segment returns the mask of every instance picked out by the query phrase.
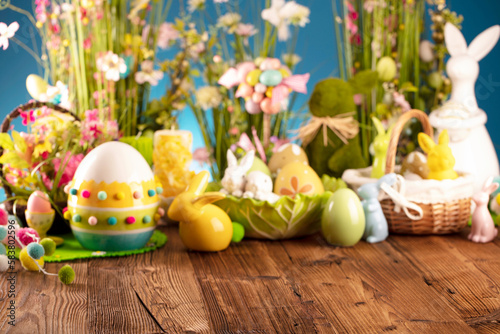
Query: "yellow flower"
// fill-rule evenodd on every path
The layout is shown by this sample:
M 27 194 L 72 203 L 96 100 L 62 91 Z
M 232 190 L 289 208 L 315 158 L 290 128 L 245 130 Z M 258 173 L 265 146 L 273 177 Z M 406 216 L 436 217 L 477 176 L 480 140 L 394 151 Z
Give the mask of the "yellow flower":
M 52 147 L 49 141 L 50 140 L 45 139 L 42 143 L 37 144 L 34 149 L 33 155 L 36 157 L 38 157 L 45 152 L 47 152 L 51 153 L 52 151 Z
M 142 48 L 141 51 L 143 55 L 143 58 L 146 59 L 152 58 L 154 55 L 154 51 L 146 48 Z

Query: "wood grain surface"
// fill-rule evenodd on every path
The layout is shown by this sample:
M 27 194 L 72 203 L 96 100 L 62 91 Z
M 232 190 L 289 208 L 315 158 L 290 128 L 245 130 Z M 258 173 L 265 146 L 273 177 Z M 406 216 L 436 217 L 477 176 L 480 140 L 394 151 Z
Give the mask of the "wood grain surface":
M 7 274 L 3 274 L 0 283 L 0 333 L 280 333 L 491 333 L 500 332 L 500 240 L 487 244 L 473 244 L 466 239 L 468 229 L 459 234 L 446 236 L 390 236 L 387 241 L 374 245 L 362 242 L 351 248 L 332 247 L 319 234 L 301 239 L 282 241 L 245 240 L 220 253 L 203 253 L 187 251 L 180 240 L 176 226 L 160 227 L 169 237 L 168 243 L 161 249 L 148 253 L 119 258 L 106 258 L 72 261 L 77 278 L 71 286 L 65 286 L 54 277 L 26 271 L 16 262 L 16 326 L 9 325 L 7 316 L 9 303 Z M 46 264 L 47 271 L 56 273 L 63 263 Z

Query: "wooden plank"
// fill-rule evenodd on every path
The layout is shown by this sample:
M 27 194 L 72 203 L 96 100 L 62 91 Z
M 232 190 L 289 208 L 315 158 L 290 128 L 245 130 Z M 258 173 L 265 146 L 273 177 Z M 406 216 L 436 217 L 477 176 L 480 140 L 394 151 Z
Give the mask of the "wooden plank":
M 76 279 L 70 287 L 61 283 L 56 276 L 47 276 L 41 273 L 25 271 L 21 266 L 20 262 L 16 260 L 16 282 L 15 286 L 16 294 L 15 300 L 16 308 L 16 327 L 8 325 L 6 306 L 11 300 L 7 294 L 7 282 L 3 274 L 0 284 L 1 295 L 0 300 L 2 306 L 0 312 L 0 332 L 5 333 L 76 333 L 87 332 L 87 300 L 86 296 L 87 266 L 86 260 L 70 263 L 76 274 Z M 64 263 L 47 263 L 44 268 L 51 273 L 57 273 Z M 64 320 L 71 319 L 71 321 Z
M 162 329 L 160 327 L 151 316 L 136 293 L 132 286 L 135 281 L 134 277 L 137 265 L 145 259 L 144 253 L 127 257 L 88 259 L 88 282 L 87 286 L 88 296 L 88 332 L 95 333 L 161 333 Z
M 410 261 L 421 271 L 422 280 L 446 298 L 459 314 L 469 325 L 480 332 L 500 331 L 500 259 L 498 255 L 500 251 L 499 242 L 484 244 L 476 244 L 467 240 L 469 228 L 461 233 L 444 237 L 436 236 L 423 238 L 419 237 L 391 237 L 391 243 Z
M 239 244 L 233 245 L 222 253 L 206 253 L 190 252 L 189 255 L 202 289 L 207 311 L 209 315 L 213 331 L 225 333 L 243 332 L 262 333 L 308 333 L 317 332 L 314 323 L 316 318 L 322 318 L 321 314 L 314 309 L 314 305 L 304 305 L 294 290 L 290 288 L 290 283 L 275 264 L 272 258 L 273 254 L 267 249 L 272 242 L 245 240 Z
M 179 237 L 177 226 L 160 229 L 167 234 L 169 239 L 167 245 L 161 249 L 151 253 L 144 254 L 143 259 L 136 264 L 135 274 L 133 278 L 132 285 L 135 292 L 149 312 L 163 330 L 168 333 L 182 333 L 187 332 L 210 333 L 210 324 L 205 309 L 200 287 L 196 279 L 193 267 Z
M 340 332 L 380 332 L 394 330 L 405 332 L 431 332 L 458 331 L 462 333 L 473 332 L 439 294 L 422 281 L 418 272 L 409 261 L 402 256 L 387 242 L 374 245 L 362 242 L 351 248 L 330 247 L 319 234 L 302 240 L 282 241 L 281 251 L 278 244 L 272 244 L 269 249 L 282 270 L 295 281 L 296 288 L 302 299 L 314 301 L 319 311 L 326 315 L 332 326 Z

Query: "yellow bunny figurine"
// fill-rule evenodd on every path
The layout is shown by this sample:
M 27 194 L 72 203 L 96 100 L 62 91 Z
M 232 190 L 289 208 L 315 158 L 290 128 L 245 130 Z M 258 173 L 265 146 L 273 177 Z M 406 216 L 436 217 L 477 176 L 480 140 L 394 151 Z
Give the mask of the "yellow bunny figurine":
M 199 251 L 208 251 L 212 252 L 224 250 L 229 246 L 233 235 L 233 226 L 230 218 L 223 210 L 211 203 L 225 198 L 224 194 L 217 192 L 213 192 L 203 193 L 208 185 L 209 175 L 208 171 L 202 171 L 193 177 L 190 184 L 185 191 L 177 196 L 168 209 L 168 215 L 170 219 L 179 221 L 179 232 L 181 239 L 185 246 L 192 250 Z
M 449 179 L 454 179 L 458 178 L 458 174 L 453 168 L 455 164 L 455 159 L 449 146 L 449 138 L 447 130 L 443 130 L 439 136 L 437 146 L 435 143 L 426 133 L 418 133 L 418 141 L 421 148 L 428 156 L 427 163 L 429 170 L 428 179 L 442 180 Z
M 376 117 L 372 117 L 372 120 L 376 128 L 378 133 L 373 142 L 374 156 L 373 164 L 372 166 L 371 177 L 378 179 L 385 175 L 386 160 L 388 148 L 392 130 L 394 126 L 393 124 L 386 132 L 380 120 Z

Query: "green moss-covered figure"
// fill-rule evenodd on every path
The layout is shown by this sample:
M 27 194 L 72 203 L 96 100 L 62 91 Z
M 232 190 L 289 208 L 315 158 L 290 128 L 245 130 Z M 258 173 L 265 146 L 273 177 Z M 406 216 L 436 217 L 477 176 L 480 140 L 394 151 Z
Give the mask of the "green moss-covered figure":
M 324 144 L 323 131 L 320 129 L 314 138 L 305 148 L 311 167 L 320 175 L 326 174 L 335 177 L 341 177 L 343 172 L 347 169 L 354 168 L 362 168 L 367 166 L 363 158 L 358 136 L 349 140 L 347 146 L 331 129 L 327 129 L 328 143 L 326 147 Z M 356 111 L 356 106 L 353 97 L 354 95 L 352 85 L 338 78 L 331 78 L 321 81 L 316 85 L 309 102 L 310 111 L 313 116 L 320 117 L 333 117 L 337 115 Z

